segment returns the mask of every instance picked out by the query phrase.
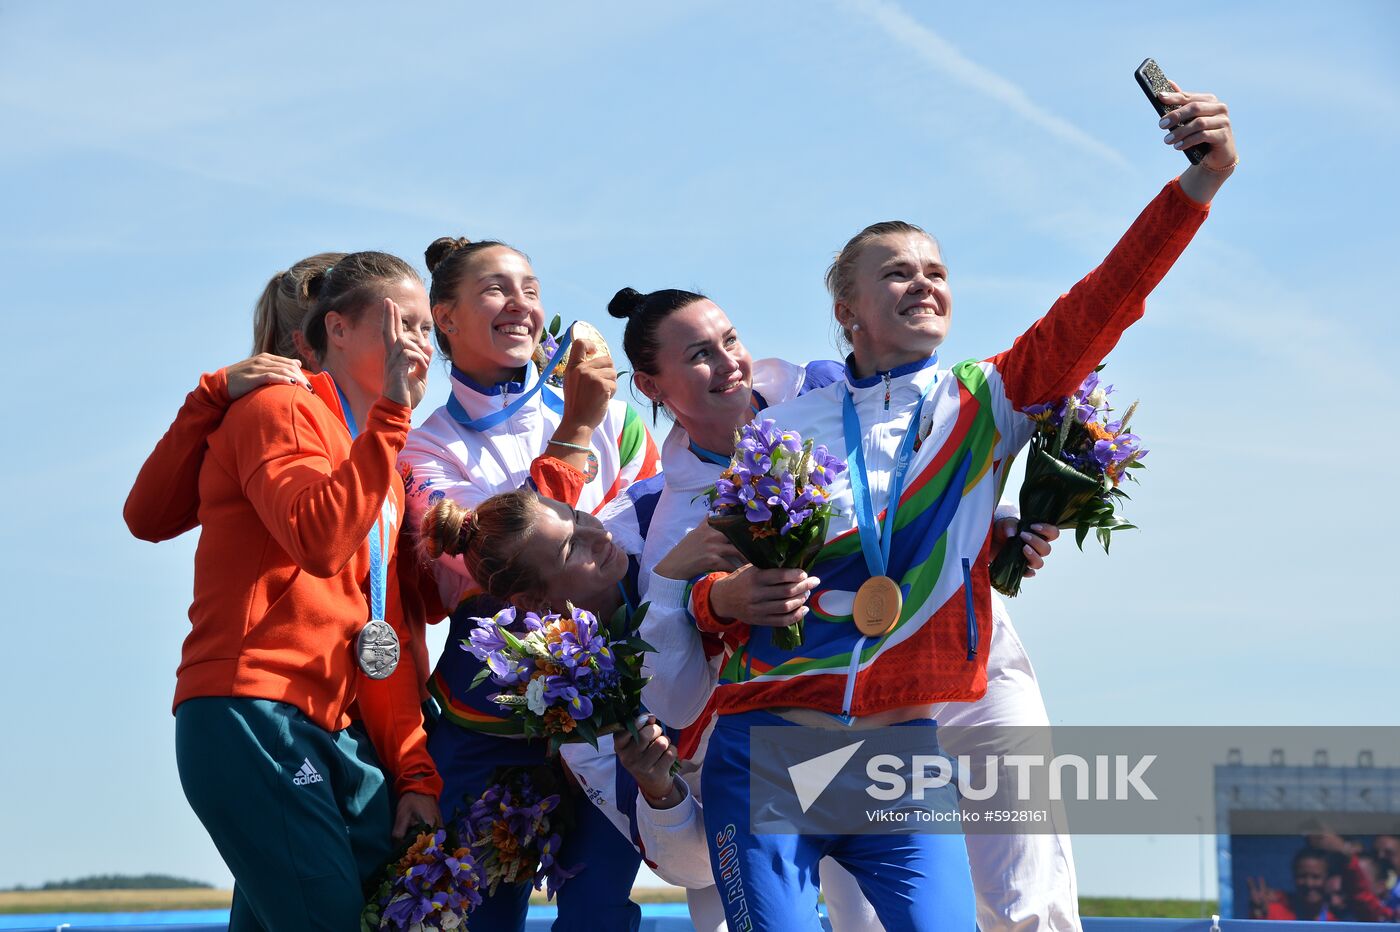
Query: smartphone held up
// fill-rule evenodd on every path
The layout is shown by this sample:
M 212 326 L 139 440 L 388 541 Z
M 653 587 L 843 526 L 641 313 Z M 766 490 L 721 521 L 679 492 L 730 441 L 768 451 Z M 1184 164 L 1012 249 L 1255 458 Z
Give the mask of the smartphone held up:
M 1174 93 L 1170 83 L 1154 59 L 1147 57 L 1135 71 L 1136 81 L 1153 105 L 1159 116 L 1163 116 L 1172 108 L 1162 101 L 1161 94 Z M 1209 144 L 1202 143 L 1183 150 L 1186 156 L 1192 164 L 1199 164 L 1210 149 Z

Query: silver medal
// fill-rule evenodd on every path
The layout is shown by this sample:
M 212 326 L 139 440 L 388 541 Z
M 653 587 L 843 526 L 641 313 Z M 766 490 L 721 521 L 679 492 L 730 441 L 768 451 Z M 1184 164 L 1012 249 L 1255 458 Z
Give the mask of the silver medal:
M 400 654 L 400 646 L 398 636 L 392 627 L 381 619 L 370 619 L 359 633 L 356 646 L 358 663 L 362 671 L 372 679 L 384 679 L 391 675 L 398 665 Z

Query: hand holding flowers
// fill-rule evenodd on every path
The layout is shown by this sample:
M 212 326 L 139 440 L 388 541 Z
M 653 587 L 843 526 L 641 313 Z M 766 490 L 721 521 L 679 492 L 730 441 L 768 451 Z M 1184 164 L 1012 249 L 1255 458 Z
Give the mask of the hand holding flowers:
M 482 874 L 473 850 L 453 831 L 423 827 L 400 856 L 385 867 L 376 886 L 370 893 L 361 916 L 361 932 L 378 932 L 384 930 L 409 930 L 413 931 L 466 929 L 465 916 L 481 902 Z
M 795 431 L 778 429 L 771 418 L 746 424 L 737 434 L 732 461 L 708 494 L 710 502 L 709 523 L 724 533 L 751 565 L 762 570 L 806 570 L 823 545 L 832 510 L 829 501 L 829 485 L 847 467 L 841 459 L 830 454 L 826 447 L 804 439 Z M 802 644 L 802 621 L 774 630 L 774 643 L 783 650 L 794 650 Z M 789 593 L 787 598 L 805 598 L 810 587 L 800 593 Z M 769 580 L 778 584 L 793 584 L 791 580 Z M 806 585 L 806 576 L 794 585 Z
M 1056 402 L 1031 406 L 1024 411 L 1037 423 L 1031 439 L 1025 477 L 1020 493 L 1021 519 L 1024 525 L 1039 523 L 1074 529 L 1079 547 L 1093 529 L 1107 553 L 1112 532 L 1135 527 L 1116 514 L 1117 504 L 1129 497 L 1119 486 L 1124 477 L 1136 481 L 1129 471 L 1145 468 L 1141 461 L 1148 451 L 1142 448 L 1140 438 L 1126 429 L 1136 407 L 1135 402 L 1120 419 L 1110 420 L 1113 410 L 1107 400 L 1114 386 L 1101 384 L 1097 370 L 1089 375 L 1073 395 Z M 1006 547 L 991 561 L 991 584 L 1006 596 L 1015 596 L 1026 573 L 1028 561 L 1021 547 Z

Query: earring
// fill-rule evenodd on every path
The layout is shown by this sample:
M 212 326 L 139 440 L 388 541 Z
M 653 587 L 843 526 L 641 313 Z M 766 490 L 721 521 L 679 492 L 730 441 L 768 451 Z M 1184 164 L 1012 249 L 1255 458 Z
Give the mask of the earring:
M 457 331 L 455 327 L 444 327 L 444 332 L 449 334 L 453 334 Z
M 659 407 L 660 408 L 664 407 L 664 401 L 659 399 L 652 399 L 652 413 L 654 426 L 656 425 Z
M 860 323 L 856 322 L 851 324 L 850 328 L 852 332 L 859 332 L 861 329 Z

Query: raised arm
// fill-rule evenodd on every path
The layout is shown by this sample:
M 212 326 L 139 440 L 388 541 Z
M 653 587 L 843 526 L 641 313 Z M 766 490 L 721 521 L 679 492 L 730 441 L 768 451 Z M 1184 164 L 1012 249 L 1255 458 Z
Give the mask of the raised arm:
M 227 417 L 242 422 L 237 430 L 229 432 L 241 483 L 267 529 L 298 566 L 318 577 L 329 577 L 338 573 L 361 547 L 387 499 L 391 483 L 400 481 L 394 466 L 410 425 L 410 407 L 381 396 L 370 409 L 364 429 L 351 445 L 349 457 L 333 467 L 328 454 L 330 439 L 319 432 L 324 421 L 313 418 L 310 406 L 322 403 L 293 388 L 265 388 L 232 408 Z
M 1238 162 L 1226 106 L 1209 94 L 1176 94 L 1163 97 L 1178 106 L 1163 118 L 1163 128 L 1171 128 L 1165 143 L 1179 149 L 1207 141 L 1212 146 L 1208 155 L 1172 182 L 1146 207 L 1100 266 L 1083 278 L 1005 352 L 990 360 L 1001 374 L 1009 400 L 1016 409 L 1055 400 L 1071 393 L 1114 346 L 1125 329 L 1144 314 L 1144 301 L 1177 260 L 1209 212 L 1209 203 Z
M 298 361 L 270 354 L 259 354 L 201 377 L 169 428 L 140 469 L 124 507 L 124 518 L 133 536 L 153 542 L 171 539 L 198 525 L 198 480 L 210 434 L 220 425 L 231 402 L 262 385 L 294 383 L 309 387 Z

